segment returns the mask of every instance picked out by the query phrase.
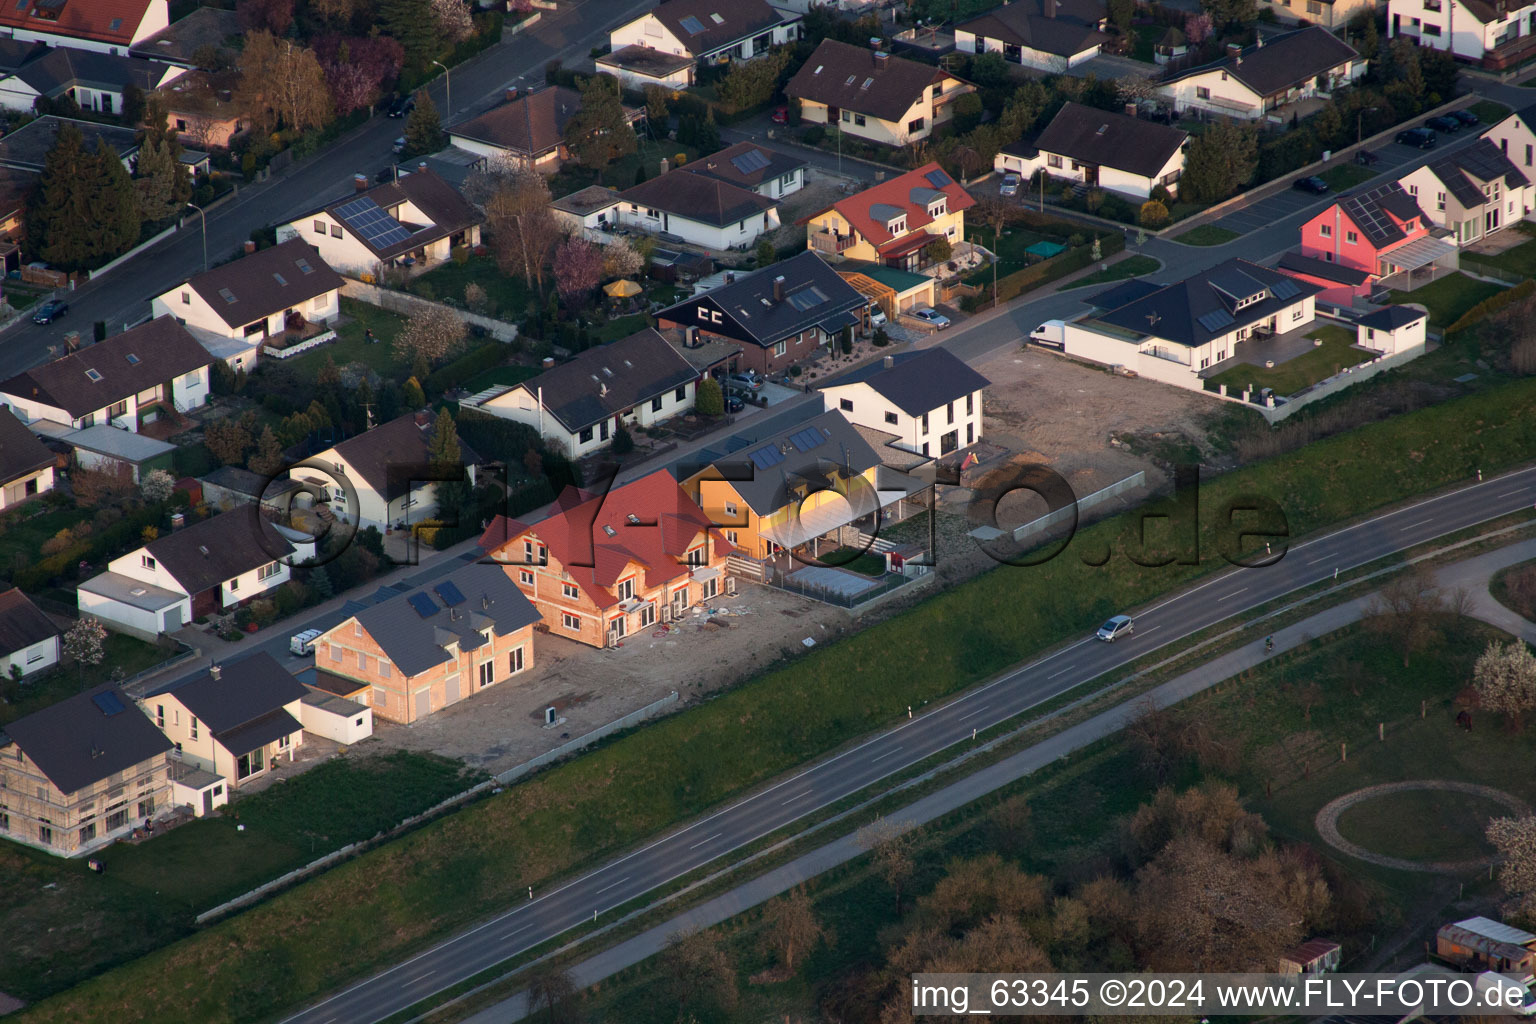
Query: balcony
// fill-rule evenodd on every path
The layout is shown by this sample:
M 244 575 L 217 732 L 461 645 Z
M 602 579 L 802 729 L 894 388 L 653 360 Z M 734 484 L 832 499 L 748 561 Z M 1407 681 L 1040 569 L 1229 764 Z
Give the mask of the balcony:
M 825 255 L 839 256 L 858 242 L 855 237 L 825 230 L 810 233 L 810 239 L 812 250 Z
M 1536 35 L 1525 35 L 1513 37 L 1501 42 L 1485 52 L 1482 61 L 1483 67 L 1488 70 L 1501 71 L 1515 67 L 1536 54 Z

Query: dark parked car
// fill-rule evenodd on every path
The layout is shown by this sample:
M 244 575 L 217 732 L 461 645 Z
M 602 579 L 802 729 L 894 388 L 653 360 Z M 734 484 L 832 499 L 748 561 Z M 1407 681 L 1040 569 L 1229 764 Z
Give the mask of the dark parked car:
M 414 96 L 410 95 L 401 95 L 394 98 L 387 111 L 387 115 L 392 118 L 405 118 L 414 110 L 416 103 Z
M 1399 144 L 1407 145 L 1420 149 L 1430 149 L 1435 147 L 1437 140 L 1434 132 L 1423 127 L 1407 129 L 1396 134 L 1395 141 Z
M 733 393 L 726 393 L 723 399 L 723 407 L 725 412 L 733 414 L 742 411 L 744 407 L 744 403 L 741 397 Z
M 33 314 L 32 321 L 36 324 L 50 324 L 66 315 L 69 308 L 68 304 L 59 300 L 48 300 Z
M 1355 163 L 1364 167 L 1371 167 L 1378 163 L 1380 158 L 1378 154 L 1372 151 L 1366 150 L 1359 150 L 1355 156 Z
M 1481 121 L 1479 117 L 1469 109 L 1460 109 L 1452 112 L 1448 115 L 1453 118 L 1463 125 L 1470 126 L 1480 125 Z
M 1308 176 L 1296 180 L 1293 184 L 1293 188 L 1316 195 L 1323 195 L 1329 192 L 1329 184 L 1319 176 Z
M 1443 116 L 1436 116 L 1426 120 L 1424 127 L 1449 134 L 1459 132 L 1462 123 L 1453 117 Z

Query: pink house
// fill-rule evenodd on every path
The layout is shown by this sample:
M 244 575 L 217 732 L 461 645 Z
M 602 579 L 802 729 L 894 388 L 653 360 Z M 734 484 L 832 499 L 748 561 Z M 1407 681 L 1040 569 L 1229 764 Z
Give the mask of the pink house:
M 1347 304 L 1368 294 L 1372 287 L 1396 275 L 1404 275 L 1390 285 L 1409 289 L 1434 278 L 1436 269 L 1456 269 L 1459 249 L 1443 229 L 1435 228 L 1413 197 L 1395 181 L 1339 200 L 1301 226 L 1301 250 L 1284 255 L 1278 268 L 1291 276 L 1323 286 L 1319 299 Z

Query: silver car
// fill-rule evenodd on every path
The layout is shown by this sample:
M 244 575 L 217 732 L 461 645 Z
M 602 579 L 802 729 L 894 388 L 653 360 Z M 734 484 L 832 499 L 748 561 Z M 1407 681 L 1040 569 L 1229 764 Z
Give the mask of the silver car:
M 923 307 L 912 310 L 910 315 L 929 324 L 941 329 L 950 326 L 951 321 L 944 315 L 929 307 Z
M 1009 172 L 1003 176 L 999 190 L 1000 197 L 1012 197 L 1017 195 L 1021 182 L 1020 174 Z
M 1112 642 L 1120 636 L 1130 636 L 1133 631 L 1133 620 L 1128 616 L 1122 614 L 1111 617 L 1099 628 L 1096 634 L 1097 639 L 1107 642 Z

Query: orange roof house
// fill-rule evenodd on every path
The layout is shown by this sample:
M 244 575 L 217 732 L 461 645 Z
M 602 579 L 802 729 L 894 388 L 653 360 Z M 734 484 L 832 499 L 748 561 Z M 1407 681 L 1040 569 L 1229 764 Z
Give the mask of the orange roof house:
M 923 264 L 922 250 L 938 236 L 956 244 L 964 239 L 964 212 L 976 202 L 937 162 L 933 162 L 839 201 L 808 218 L 808 248 L 829 256 L 883 264 L 914 271 Z
M 481 537 L 480 547 L 501 564 L 540 613 L 549 632 L 595 646 L 608 646 L 657 622 L 681 617 L 693 606 L 720 594 L 725 560 L 735 547 L 666 470 L 660 470 L 595 497 L 576 491 L 557 513 L 533 525 L 498 516 Z

